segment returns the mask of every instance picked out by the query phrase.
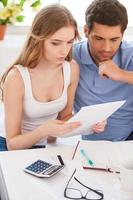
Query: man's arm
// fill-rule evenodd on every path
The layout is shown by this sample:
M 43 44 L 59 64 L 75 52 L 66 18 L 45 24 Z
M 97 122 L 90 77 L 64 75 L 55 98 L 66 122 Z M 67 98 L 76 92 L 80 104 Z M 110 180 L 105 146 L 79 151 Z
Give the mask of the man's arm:
M 108 60 L 108 61 L 103 62 L 99 64 L 99 75 L 102 77 L 106 77 L 115 81 L 119 81 L 124 82 L 129 84 L 133 84 L 133 72 L 131 71 L 129 71 L 123 70 L 116 65 L 112 60 Z

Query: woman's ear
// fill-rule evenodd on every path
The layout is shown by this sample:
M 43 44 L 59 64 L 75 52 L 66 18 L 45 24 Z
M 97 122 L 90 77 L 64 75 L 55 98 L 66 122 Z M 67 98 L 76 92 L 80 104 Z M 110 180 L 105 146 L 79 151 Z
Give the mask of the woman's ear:
M 86 38 L 88 38 L 89 33 L 89 29 L 87 25 L 84 25 L 84 33 Z

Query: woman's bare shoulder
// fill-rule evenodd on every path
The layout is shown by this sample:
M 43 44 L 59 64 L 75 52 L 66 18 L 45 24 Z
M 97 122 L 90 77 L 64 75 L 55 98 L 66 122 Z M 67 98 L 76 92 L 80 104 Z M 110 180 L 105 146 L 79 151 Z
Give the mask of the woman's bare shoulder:
M 71 72 L 71 80 L 74 81 L 72 80 L 77 81 L 79 80 L 79 66 L 75 60 L 73 60 L 70 62 Z
M 14 66 L 9 72 L 7 76 L 6 77 L 5 81 L 4 88 L 9 88 L 11 87 L 13 89 L 19 90 L 19 89 L 23 91 L 24 87 L 24 84 L 20 73 L 16 67 Z

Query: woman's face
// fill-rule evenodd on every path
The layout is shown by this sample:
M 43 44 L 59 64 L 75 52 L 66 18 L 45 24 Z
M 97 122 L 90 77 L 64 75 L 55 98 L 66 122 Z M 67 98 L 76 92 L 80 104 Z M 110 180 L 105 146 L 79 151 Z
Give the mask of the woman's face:
M 45 58 L 47 62 L 58 64 L 62 64 L 70 51 L 72 47 L 74 41 L 75 35 L 75 31 L 74 27 L 70 26 L 66 26 L 64 27 L 63 27 L 57 31 L 51 36 L 44 41 L 44 58 Z

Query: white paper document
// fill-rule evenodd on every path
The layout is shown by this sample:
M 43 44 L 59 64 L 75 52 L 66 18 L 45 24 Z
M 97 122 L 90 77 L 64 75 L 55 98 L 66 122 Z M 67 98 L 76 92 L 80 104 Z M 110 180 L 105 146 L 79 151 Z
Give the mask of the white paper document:
M 60 136 L 61 137 L 67 137 L 82 134 L 92 134 L 91 127 L 92 129 L 92 125 L 97 124 L 95 123 L 101 122 L 108 118 L 110 116 L 126 102 L 125 100 L 121 100 L 123 101 L 108 102 L 110 103 L 97 104 L 95 105 L 82 107 L 81 110 L 70 119 L 66 122 L 73 122 L 80 121 L 82 125 L 74 130 L 75 131 L 70 132 Z

